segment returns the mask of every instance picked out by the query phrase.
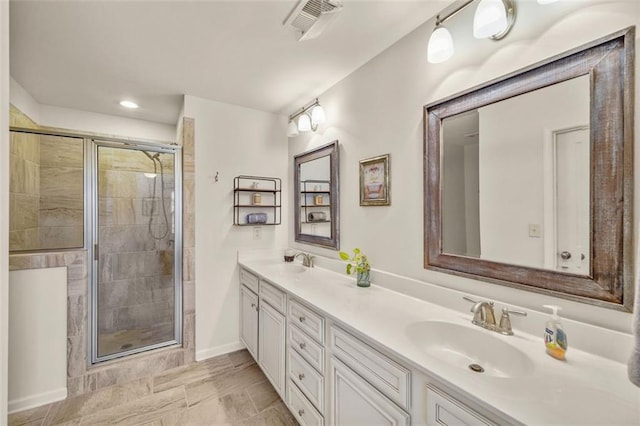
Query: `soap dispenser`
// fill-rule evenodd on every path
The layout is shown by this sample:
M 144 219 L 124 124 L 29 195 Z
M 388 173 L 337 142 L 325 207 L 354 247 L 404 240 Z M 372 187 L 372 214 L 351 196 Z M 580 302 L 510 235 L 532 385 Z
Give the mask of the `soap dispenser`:
M 544 336 L 546 351 L 551 357 L 564 361 L 568 345 L 567 342 L 567 338 L 558 315 L 558 310 L 562 310 L 559 306 L 553 305 L 543 305 L 544 307 L 552 310 L 553 314 L 551 318 L 546 322 Z

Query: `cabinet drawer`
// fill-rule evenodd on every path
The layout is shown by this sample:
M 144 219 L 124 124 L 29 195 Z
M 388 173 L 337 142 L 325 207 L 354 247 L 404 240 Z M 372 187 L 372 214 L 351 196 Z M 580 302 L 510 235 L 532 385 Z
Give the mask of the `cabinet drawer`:
M 438 389 L 428 385 L 427 388 L 427 426 L 468 425 L 481 425 L 494 426 L 495 424 L 483 416 L 477 413 Z
M 288 357 L 288 363 L 289 379 L 295 383 L 314 406 L 322 413 L 324 409 L 324 378 L 317 372 L 299 355 L 294 351 L 290 349 L 287 351 Z
M 329 424 L 339 426 L 365 425 L 388 426 L 411 426 L 411 416 L 390 400 L 360 376 L 336 358 L 331 356 L 330 363 L 331 388 L 330 393 L 331 408 L 327 411 L 330 413 Z
M 368 381 L 389 398 L 405 409 L 409 410 L 410 394 L 410 382 L 411 376 L 410 371 L 378 351 L 339 328 L 331 327 L 330 335 L 332 351 L 338 358 Z
M 240 271 L 240 283 L 243 284 L 257 294 L 258 294 L 259 290 L 259 278 L 246 270 L 241 268 Z
M 287 404 L 298 422 L 303 426 L 323 426 L 324 420 L 322 416 L 304 396 L 292 381 L 288 381 Z
M 281 313 L 285 314 L 286 300 L 286 294 L 267 282 L 262 280 L 260 284 L 260 296 L 262 300 L 267 302 L 274 308 Z
M 289 345 L 293 348 L 311 365 L 322 374 L 324 371 L 324 348 L 297 328 L 298 327 L 290 323 L 289 330 Z
M 288 315 L 290 322 L 296 325 L 314 339 L 323 345 L 324 342 L 324 327 L 325 321 L 323 317 L 301 304 L 295 300 L 289 300 Z

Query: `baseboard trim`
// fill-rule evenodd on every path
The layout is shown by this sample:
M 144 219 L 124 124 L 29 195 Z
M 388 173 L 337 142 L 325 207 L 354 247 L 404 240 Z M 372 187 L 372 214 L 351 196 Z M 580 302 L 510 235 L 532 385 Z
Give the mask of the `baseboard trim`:
M 8 413 L 10 414 L 48 404 L 54 402 L 66 399 L 68 394 L 66 387 L 50 391 L 13 400 L 8 401 Z
M 237 341 L 231 343 L 210 348 L 202 350 L 196 351 L 196 361 L 200 361 L 217 356 L 232 352 L 246 348 L 245 346 L 241 341 Z

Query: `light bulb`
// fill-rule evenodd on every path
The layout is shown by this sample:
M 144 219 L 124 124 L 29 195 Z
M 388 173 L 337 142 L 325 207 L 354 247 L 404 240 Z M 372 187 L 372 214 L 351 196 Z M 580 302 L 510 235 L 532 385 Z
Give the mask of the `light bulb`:
M 298 129 L 301 133 L 302 132 L 310 131 L 312 126 L 311 125 L 311 121 L 310 117 L 306 114 L 301 114 L 298 120 Z
M 312 123 L 314 126 L 326 121 L 326 118 L 324 110 L 321 105 L 317 105 L 312 109 L 311 118 Z
M 454 47 L 452 37 L 449 31 L 444 26 L 437 26 L 434 30 L 429 40 L 427 53 L 428 55 L 428 63 L 440 63 L 449 59 L 454 53 Z
M 506 32 L 510 26 L 507 17 L 507 12 L 505 3 L 501 0 L 481 0 L 475 12 L 473 24 L 473 33 L 474 37 L 480 39 L 494 37 Z
M 293 120 L 289 122 L 287 130 L 287 136 L 290 137 L 295 137 L 299 135 L 298 127 L 297 126 L 295 122 Z

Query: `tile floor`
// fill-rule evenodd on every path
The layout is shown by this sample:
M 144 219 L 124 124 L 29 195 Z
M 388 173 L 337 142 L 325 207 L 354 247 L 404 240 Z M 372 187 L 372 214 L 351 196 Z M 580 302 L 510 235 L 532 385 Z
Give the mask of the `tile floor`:
M 126 384 L 113 386 L 37 408 L 12 414 L 8 419 L 8 426 L 29 425 L 133 425 L 156 426 L 181 425 L 213 425 L 264 426 L 297 425 L 296 421 L 247 351 L 243 350 L 166 371 L 151 377 L 136 380 Z

